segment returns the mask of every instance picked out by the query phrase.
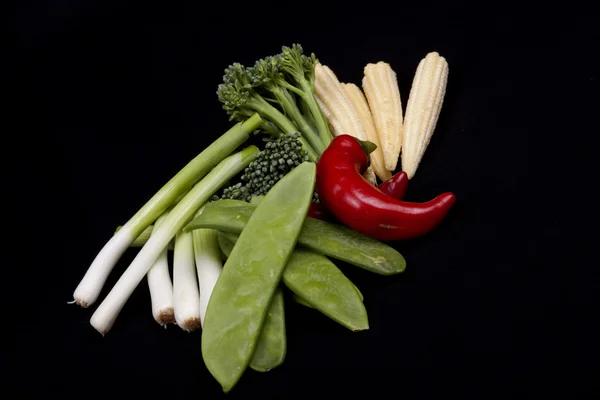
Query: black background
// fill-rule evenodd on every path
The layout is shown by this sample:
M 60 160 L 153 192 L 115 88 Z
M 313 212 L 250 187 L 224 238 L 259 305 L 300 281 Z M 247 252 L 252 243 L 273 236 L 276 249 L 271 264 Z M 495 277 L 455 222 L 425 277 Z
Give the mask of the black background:
M 357 16 L 319 15 L 319 4 L 228 5 L 223 13 L 210 15 L 204 6 L 154 6 L 120 2 L 21 2 L 11 23 L 18 48 L 17 67 L 23 79 L 15 103 L 25 115 L 18 123 L 29 154 L 43 162 L 42 169 L 24 161 L 19 170 L 37 179 L 20 183 L 37 195 L 28 210 L 42 211 L 47 223 L 41 232 L 24 232 L 29 240 L 43 241 L 43 249 L 26 253 L 43 273 L 44 299 L 25 299 L 35 303 L 35 320 L 23 312 L 18 319 L 12 371 L 30 383 L 18 385 L 22 391 L 80 396 L 128 393 L 213 398 L 225 396 L 202 363 L 199 332 L 190 335 L 173 326 L 164 331 L 152 319 L 147 285 L 143 282 L 125 307 L 111 332 L 102 338 L 88 323 L 93 310 L 66 305 L 84 272 L 107 239 L 177 171 L 231 125 L 214 94 L 225 67 L 232 62 L 248 63 L 297 42 L 335 71 L 341 81 L 360 83 L 364 64 L 384 60 L 396 70 L 404 106 L 418 61 L 431 51 L 438 51 L 450 64 L 448 88 L 437 129 L 408 193 L 409 200 L 424 201 L 444 191 L 454 191 L 459 201 L 443 224 L 428 236 L 396 245 L 409 261 L 405 274 L 384 278 L 342 264 L 343 270 L 364 293 L 371 330 L 355 334 L 292 301 L 287 302 L 288 353 L 284 365 L 263 375 L 249 370 L 228 397 L 259 395 L 271 398 L 325 394 L 344 397 L 480 395 L 484 396 L 559 394 L 575 397 L 599 394 L 593 384 L 597 352 L 593 291 L 598 282 L 589 225 L 595 199 L 579 192 L 598 181 L 584 174 L 595 165 L 587 139 L 597 135 L 598 72 L 596 16 L 588 9 L 557 10 L 492 7 L 478 9 L 463 3 L 443 7 L 428 3 L 392 10 L 386 15 L 370 15 L 367 5 Z M 101 296 L 105 295 L 138 251 L 128 250 L 111 275 Z M 40 265 L 40 252 L 50 253 Z

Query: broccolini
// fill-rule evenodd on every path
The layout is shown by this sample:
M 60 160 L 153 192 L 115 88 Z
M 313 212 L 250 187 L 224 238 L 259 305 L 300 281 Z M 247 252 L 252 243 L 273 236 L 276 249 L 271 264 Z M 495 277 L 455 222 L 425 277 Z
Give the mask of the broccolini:
M 318 105 L 314 93 L 314 67 L 318 62 L 314 54 L 304 55 L 301 45 L 296 44 L 291 47 L 282 47 L 282 53 L 260 59 L 250 68 L 239 63 L 235 63 L 226 68 L 222 83 L 218 87 L 217 93 L 219 100 L 232 119 L 243 121 L 256 112 L 269 124 L 263 127 L 264 132 L 276 138 L 279 131 L 289 134 L 301 132 L 299 139 L 310 160 L 315 161 L 329 144 L 332 138 L 327 122 Z

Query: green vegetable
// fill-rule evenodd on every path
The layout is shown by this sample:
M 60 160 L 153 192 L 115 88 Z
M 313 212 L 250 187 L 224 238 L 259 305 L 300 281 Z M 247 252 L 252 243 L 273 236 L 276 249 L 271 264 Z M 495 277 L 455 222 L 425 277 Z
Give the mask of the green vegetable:
M 265 196 L 252 196 L 250 200 L 251 205 L 252 204 L 256 204 L 256 205 L 260 203 L 264 197 Z
M 355 290 L 361 301 L 364 301 L 364 297 L 363 295 L 358 288 L 353 282 L 352 284 Z
M 253 114 L 243 123 L 237 124 L 210 145 L 184 167 L 173 177 L 140 209 L 135 214 L 125 225 L 114 234 L 97 255 L 73 294 L 74 302 L 84 307 L 88 307 L 95 302 L 114 266 L 131 243 L 171 205 L 220 162 L 248 139 L 250 133 L 257 129 L 263 122 L 258 115 Z
M 311 161 L 315 161 L 332 140 L 332 136 L 325 118 L 319 107 L 314 94 L 314 68 L 318 61 L 314 55 L 304 55 L 301 45 L 294 45 L 290 48 L 282 47 L 282 53 L 255 61 L 254 66 L 248 68 L 239 63 L 234 63 L 225 69 L 223 81 L 218 87 L 217 93 L 219 100 L 232 119 L 243 121 L 256 112 L 269 123 L 262 128 L 266 131 L 275 134 L 279 129 L 284 133 L 294 133 L 298 131 L 302 133 L 301 142 Z
M 298 240 L 299 244 L 318 253 L 343 261 L 381 275 L 390 275 L 403 272 L 406 266 L 406 262 L 403 256 L 396 250 L 384 243 L 368 237 L 344 226 L 307 217 Z M 242 231 L 256 206 L 252 204 L 234 200 L 219 200 L 206 205 L 203 213 L 188 224 L 183 230 L 191 230 L 201 228 L 210 228 L 222 231 L 238 234 Z
M 260 372 L 264 372 L 274 368 L 282 363 L 285 357 L 286 352 L 285 319 L 283 296 L 279 289 L 273 298 L 259 337 L 250 367 L 255 370 Z M 226 257 L 229 257 L 237 239 L 237 235 L 235 235 L 218 232 L 217 237 L 220 249 Z
M 154 225 L 149 225 L 130 245 L 129 247 L 136 248 L 138 248 L 143 247 L 150 237 L 151 236 Z M 174 246 L 172 242 L 169 245 L 169 249 L 173 251 Z M 122 227 L 122 226 L 118 226 L 115 232 L 115 235 Z
M 224 189 L 220 197 L 216 195 L 210 200 L 214 201 L 220 199 L 235 199 L 250 202 L 253 196 L 255 197 L 264 195 L 284 176 L 301 163 L 309 159 L 298 138 L 300 134 L 296 133 L 294 134 L 285 134 L 281 136 L 276 140 L 267 142 L 264 149 L 259 153 L 255 160 L 246 167 L 240 177 L 241 181 Z M 314 201 L 318 200 L 315 194 Z
M 294 293 L 293 297 L 296 302 L 306 307 L 311 308 L 315 308 L 311 305 L 305 300 L 301 297 L 295 294 Z
M 247 222 L 246 229 L 242 230 L 217 282 L 208 305 L 201 343 L 203 358 L 208 369 L 226 392 L 233 388 L 247 367 L 255 350 L 257 341 L 273 296 L 279 284 L 283 270 L 294 249 L 311 201 L 316 175 L 316 164 L 308 162 L 299 165 L 275 185 L 266 195 Z
M 324 256 L 309 250 L 304 250 L 296 247 L 282 274 L 282 279 L 286 286 L 295 294 L 295 298 L 299 303 L 318 310 L 343 326 L 354 331 L 358 331 L 368 329 L 368 322 L 367 313 L 362 301 L 362 296 L 353 283 L 328 259 Z M 219 240 L 223 243 L 222 248 L 226 254 L 232 249 L 237 238 L 235 234 L 219 233 Z
M 353 284 L 327 257 L 314 252 L 297 248 L 287 265 L 283 276 L 283 280 L 286 286 L 314 308 L 349 329 L 355 331 L 365 330 L 369 327 L 366 309 Z
M 327 121 L 317 102 L 315 95 L 315 65 L 319 63 L 314 53 L 308 56 L 303 54 L 303 49 L 299 44 L 295 44 L 291 48 L 283 46 L 281 57 L 284 74 L 295 83 L 295 86 L 301 90 L 294 91 L 301 98 L 300 107 L 304 116 L 310 119 L 311 124 L 318 133 L 326 149 L 333 138 Z
M 264 57 L 263 59 L 257 60 L 253 67 L 247 69 L 255 88 L 259 91 L 263 97 L 274 99 L 284 114 L 289 117 L 298 128 L 311 146 L 318 154 L 322 153 L 326 146 L 320 138 L 318 134 L 313 128 L 310 123 L 310 118 L 305 118 L 302 114 L 297 103 L 294 93 L 298 91 L 304 93 L 286 80 L 286 76 L 282 72 L 282 59 L 280 55 Z
M 218 232 L 218 242 L 220 249 L 227 258 L 228 258 L 232 251 L 238 236 L 236 235 L 223 232 Z
M 282 291 L 278 289 L 273 297 L 263 324 L 250 365 L 253 370 L 260 372 L 266 372 L 282 364 L 285 358 L 286 352 L 286 338 L 285 321 L 284 300 Z
M 258 153 L 256 146 L 249 146 L 244 149 L 224 159 L 216 166 L 199 182 L 190 190 L 188 194 L 175 205 L 161 224 L 154 229 L 148 241 L 140 251 L 109 293 L 93 314 L 89 323 L 103 335 L 109 331 L 121 310 L 137 286 L 142 280 L 155 261 L 176 235 L 193 217 L 195 212 L 228 180 L 237 174 L 251 162 Z M 136 238 L 134 236 L 129 244 Z
M 298 131 L 296 125 L 291 121 L 279 110 L 257 92 L 246 67 L 238 63 L 234 63 L 226 68 L 224 72 L 224 82 L 218 86 L 217 94 L 220 102 L 223 104 L 223 109 L 227 111 L 231 118 L 243 121 L 251 115 L 257 113 L 264 119 L 270 121 L 284 133 L 292 134 Z M 303 136 L 301 140 L 303 147 L 306 150 L 310 160 L 315 161 L 319 156 Z

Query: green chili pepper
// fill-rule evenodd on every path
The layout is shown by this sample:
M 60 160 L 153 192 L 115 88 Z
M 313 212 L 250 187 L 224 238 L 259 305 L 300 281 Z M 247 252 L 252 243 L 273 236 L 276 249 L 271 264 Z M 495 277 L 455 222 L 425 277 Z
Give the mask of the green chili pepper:
M 247 367 L 256 349 L 256 344 L 268 310 L 284 269 L 294 249 L 313 195 L 316 168 L 314 163 L 303 162 L 274 185 L 255 209 L 241 233 L 232 251 L 214 288 L 207 310 L 202 333 L 202 355 L 208 369 L 226 392 L 230 391 L 238 381 Z
M 327 257 L 309 250 L 305 250 L 296 247 L 283 272 L 282 279 L 286 286 L 296 295 L 296 299 L 299 303 L 318 310 L 322 313 L 350 330 L 357 331 L 368 329 L 368 323 L 367 312 L 362 301 L 362 296 L 356 287 Z M 219 233 L 219 241 L 223 243 L 223 247 L 225 252 L 232 248 L 237 238 L 235 234 Z
M 386 244 L 355 231 L 342 225 L 334 224 L 312 218 L 307 217 L 298 240 L 299 244 L 318 253 L 343 261 L 381 275 L 391 275 L 405 271 L 406 262 L 403 256 L 393 248 Z M 206 205 L 202 214 L 190 222 L 183 230 L 187 231 L 200 228 L 211 228 L 221 231 L 239 234 L 244 228 L 248 220 L 257 206 L 239 200 L 217 200 Z

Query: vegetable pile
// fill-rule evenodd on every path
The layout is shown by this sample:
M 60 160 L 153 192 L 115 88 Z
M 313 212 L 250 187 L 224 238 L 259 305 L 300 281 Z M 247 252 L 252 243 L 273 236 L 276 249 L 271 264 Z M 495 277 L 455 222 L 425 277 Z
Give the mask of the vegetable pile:
M 395 275 L 405 270 L 406 259 L 387 242 L 423 236 L 440 224 L 455 203 L 455 196 L 448 191 L 423 204 L 404 201 L 409 181 L 413 178 L 434 130 L 444 97 L 448 68 L 445 59 L 431 52 L 418 66 L 404 119 L 396 75 L 387 62 L 370 63 L 364 68 L 363 91 L 353 83 L 340 83 L 331 69 L 296 45 L 282 48 L 282 53 L 260 59 L 251 68 L 235 63 L 228 67 L 217 91 L 219 101 L 236 124 L 205 149 L 170 180 L 125 224 L 119 227 L 93 261 L 74 293 L 74 302 L 85 308 L 94 304 L 115 264 L 129 246 L 141 249 L 92 316 L 90 324 L 103 335 L 109 332 L 133 291 L 146 278 L 150 292 L 153 318 L 163 327 L 174 323 L 187 332 L 201 330 L 202 360 L 226 393 L 234 387 L 248 367 L 262 373 L 283 364 L 286 353 L 285 292 L 300 304 L 310 307 L 350 330 L 359 331 L 370 328 L 361 290 L 335 264 L 341 262 L 382 275 Z M 263 137 L 262 146 L 244 145 L 252 134 Z M 173 250 L 172 281 L 167 254 Z M 402 170 L 394 173 L 401 158 Z

